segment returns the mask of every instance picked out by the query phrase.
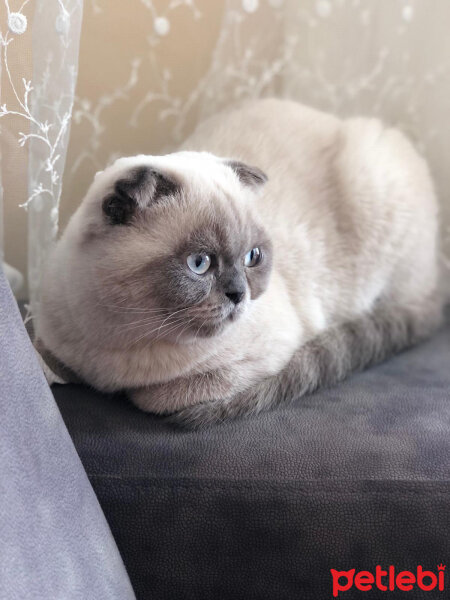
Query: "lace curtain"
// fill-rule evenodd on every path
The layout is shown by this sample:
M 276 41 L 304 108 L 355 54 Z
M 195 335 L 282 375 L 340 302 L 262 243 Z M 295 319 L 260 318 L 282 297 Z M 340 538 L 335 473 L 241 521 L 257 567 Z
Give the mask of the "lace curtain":
M 10 213 L 12 203 L 26 204 L 29 230 L 28 277 L 31 302 L 38 301 L 39 278 L 48 248 L 56 233 L 59 215 L 64 225 L 83 196 L 95 172 L 120 155 L 172 151 L 200 119 L 240 99 L 273 95 L 288 97 L 345 116 L 360 114 L 378 116 L 403 130 L 429 160 L 441 202 L 444 237 L 443 261 L 450 256 L 450 169 L 450 136 L 445 134 L 450 110 L 450 1 L 430 0 L 199 0 L 137 0 L 115 4 L 104 0 L 85 0 L 77 91 L 74 97 L 82 0 L 29 0 L 12 8 L 12 0 L 0 0 L 6 6 L 0 22 L 2 58 L 0 113 L 3 189 Z M 73 100 L 71 133 L 66 164 L 62 180 Z M 14 68 L 6 66 L 15 46 L 17 50 Z M 19 190 L 26 180 L 28 191 L 19 203 Z
M 37 301 L 42 269 L 49 246 L 57 233 L 62 181 L 69 134 L 78 63 L 78 48 L 82 11 L 82 0 L 1 0 L 0 47 L 1 52 L 0 69 L 0 199 L 11 208 L 13 202 L 28 214 L 28 280 L 31 304 Z M 21 275 L 7 266 L 7 274 L 15 287 L 19 287 Z M 18 247 L 27 248 L 24 238 Z M 17 224 L 6 221 L 6 228 Z

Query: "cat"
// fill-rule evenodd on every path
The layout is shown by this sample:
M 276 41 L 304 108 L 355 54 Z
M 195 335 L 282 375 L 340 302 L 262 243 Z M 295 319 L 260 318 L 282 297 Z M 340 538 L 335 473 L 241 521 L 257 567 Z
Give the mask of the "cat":
M 142 410 L 167 415 L 177 422 L 196 427 L 259 412 L 334 383 L 427 337 L 440 323 L 442 311 L 438 269 L 438 208 L 427 165 L 402 134 L 374 119 L 355 118 L 343 120 L 291 101 L 268 99 L 247 102 L 203 122 L 177 152 L 163 156 L 142 155 L 119 159 L 97 176 L 54 249 L 46 269 L 36 327 L 39 344 L 80 379 L 105 392 L 124 391 Z

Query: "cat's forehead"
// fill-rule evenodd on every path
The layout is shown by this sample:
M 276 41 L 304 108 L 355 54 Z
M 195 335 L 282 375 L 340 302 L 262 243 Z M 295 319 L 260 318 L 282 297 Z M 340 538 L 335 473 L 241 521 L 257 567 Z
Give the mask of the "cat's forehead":
M 234 188 L 236 184 L 236 179 L 231 170 L 227 168 L 222 160 L 215 155 L 205 152 L 198 152 L 182 151 L 161 156 L 145 155 L 139 155 L 131 157 L 124 157 L 117 160 L 103 171 L 96 174 L 94 185 L 99 190 L 111 187 L 116 181 L 127 177 L 138 169 L 147 168 L 155 170 L 179 183 L 180 187 L 188 189 L 196 189 L 207 188 L 211 185 L 216 185 L 227 188 Z
M 213 250 L 229 256 L 241 252 L 257 237 L 261 237 L 257 221 L 256 195 L 267 179 L 262 171 L 238 161 L 218 157 L 209 153 L 193 152 L 182 152 L 163 156 L 140 156 L 119 159 L 113 165 L 97 176 L 86 198 L 82 212 L 88 221 L 100 222 L 98 230 L 113 242 L 117 236 L 135 245 L 144 239 L 147 250 L 157 253 L 169 253 L 174 250 L 185 247 Z
M 208 208 L 196 214 L 189 215 L 185 221 L 185 227 L 179 230 L 179 237 L 175 245 L 177 253 L 188 252 L 195 250 L 214 251 L 232 259 L 242 253 L 250 243 L 258 241 L 262 243 L 267 236 L 260 225 L 256 221 L 247 207 L 241 207 L 231 200 L 220 202 L 210 202 Z

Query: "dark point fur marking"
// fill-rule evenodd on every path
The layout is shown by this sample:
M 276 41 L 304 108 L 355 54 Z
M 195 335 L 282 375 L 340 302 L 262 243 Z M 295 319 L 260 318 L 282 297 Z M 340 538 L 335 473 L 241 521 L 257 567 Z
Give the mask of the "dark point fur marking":
M 268 177 L 262 170 L 257 167 L 248 165 L 239 161 L 235 160 L 229 160 L 224 163 L 229 166 L 236 174 L 240 180 L 242 184 L 246 185 L 250 187 L 258 187 L 264 184 L 268 181 Z
M 129 223 L 138 209 L 146 207 L 162 198 L 175 194 L 179 189 L 179 184 L 174 181 L 169 177 L 150 167 L 145 166 L 132 169 L 125 178 L 120 179 L 115 183 L 113 192 L 104 198 L 102 205 L 102 210 L 112 225 L 125 225 Z
M 190 428 L 197 428 L 221 422 L 225 420 L 258 413 L 282 404 L 290 403 L 320 388 L 329 387 L 344 380 L 351 372 L 356 372 L 383 361 L 395 354 L 427 338 L 440 325 L 442 318 L 442 302 L 437 294 L 415 309 L 392 305 L 380 301 L 370 313 L 335 327 L 321 334 L 298 349 L 284 369 L 276 376 L 268 378 L 252 388 L 235 396 L 202 403 L 188 407 L 172 415 L 169 420 Z

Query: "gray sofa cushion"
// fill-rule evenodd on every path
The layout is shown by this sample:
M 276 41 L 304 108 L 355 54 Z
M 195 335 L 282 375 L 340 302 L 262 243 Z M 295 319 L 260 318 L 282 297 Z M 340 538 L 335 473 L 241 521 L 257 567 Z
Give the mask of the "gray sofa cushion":
M 0 600 L 126 600 L 135 597 L 116 546 L 91 486 L 81 464 L 39 365 L 15 301 L 0 268 L 0 535 Z
M 292 406 L 202 431 L 180 431 L 157 417 L 139 412 L 122 397 L 103 395 L 81 386 L 54 386 L 55 397 L 112 529 L 139 598 L 210 600 L 220 599 L 320 600 L 332 597 L 331 569 L 375 571 L 376 565 L 414 571 L 418 565 L 437 573 L 437 564 L 450 558 L 450 329 L 448 325 L 431 340 L 367 372 L 354 376 L 339 386 L 299 400 Z M 416 585 L 409 598 L 443 598 L 443 592 L 419 590 Z M 338 597 L 359 599 L 362 593 L 353 587 Z M 376 589 L 366 595 L 368 599 L 385 597 Z M 385 594 L 390 598 L 404 598 L 400 591 Z

